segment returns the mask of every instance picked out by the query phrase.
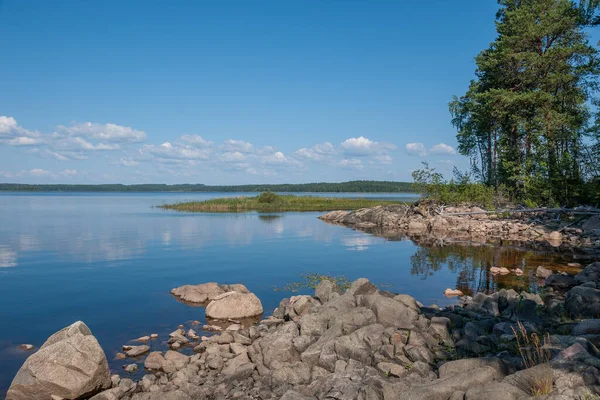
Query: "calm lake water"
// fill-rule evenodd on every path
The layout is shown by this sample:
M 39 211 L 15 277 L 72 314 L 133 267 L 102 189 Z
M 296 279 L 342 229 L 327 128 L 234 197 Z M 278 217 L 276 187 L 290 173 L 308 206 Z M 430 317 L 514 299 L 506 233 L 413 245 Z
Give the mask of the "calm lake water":
M 444 289 L 458 287 L 465 291 L 492 290 L 502 287 L 537 290 L 533 273 L 538 264 L 558 268 L 570 260 L 545 256 L 512 248 L 454 245 L 422 247 L 409 240 L 391 240 L 320 221 L 316 217 L 321 213 L 243 214 L 193 214 L 162 210 L 151 206 L 174 202 L 222 197 L 223 193 L 55 194 L 24 194 L 2 193 L 0 197 L 0 314 L 2 321 L 0 332 L 0 399 L 4 395 L 14 375 L 29 353 L 16 349 L 21 342 L 40 346 L 49 335 L 77 320 L 84 320 L 106 351 L 112 370 L 125 375 L 120 367 L 131 360 L 113 361 L 114 354 L 131 339 L 157 332 L 163 340 L 180 324 L 188 325 L 191 320 L 205 321 L 203 308 L 187 306 L 175 300 L 168 292 L 175 286 L 212 281 L 223 283 L 243 283 L 262 300 L 266 314 L 270 314 L 283 297 L 288 297 L 293 293 L 273 289 L 299 280 L 299 274 L 312 272 L 345 276 L 351 280 L 364 276 L 388 290 L 410 294 L 426 305 L 453 303 L 442 295 Z M 523 277 L 491 277 L 486 271 L 493 265 L 525 268 Z M 409 199 L 410 195 L 376 195 L 359 196 Z M 152 343 L 152 348 L 164 350 L 166 345 L 161 340 Z M 332 196 L 358 196 L 342 194 L 328 194 Z

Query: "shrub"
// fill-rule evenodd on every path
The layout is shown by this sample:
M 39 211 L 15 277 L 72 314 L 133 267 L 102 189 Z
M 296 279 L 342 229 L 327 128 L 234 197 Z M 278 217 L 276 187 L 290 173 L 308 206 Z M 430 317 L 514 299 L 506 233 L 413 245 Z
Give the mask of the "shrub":
M 277 203 L 281 201 L 281 196 L 278 195 L 272 192 L 263 192 L 258 196 L 257 201 L 260 203 L 272 204 Z

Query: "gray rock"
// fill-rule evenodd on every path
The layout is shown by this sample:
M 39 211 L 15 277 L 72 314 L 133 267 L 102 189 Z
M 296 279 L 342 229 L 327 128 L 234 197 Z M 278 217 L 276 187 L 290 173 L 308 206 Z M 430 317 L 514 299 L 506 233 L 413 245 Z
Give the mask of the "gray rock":
M 314 400 L 315 398 L 313 397 L 305 396 L 296 391 L 292 390 L 288 390 L 281 398 L 280 400 Z
M 263 307 L 261 302 L 256 295 L 249 293 L 228 292 L 214 298 L 208 305 L 206 309 L 206 315 L 208 318 L 219 319 L 238 319 L 258 316 L 263 314 Z
M 339 292 L 339 288 L 337 284 L 327 279 L 323 279 L 317 286 L 315 290 L 315 297 L 323 303 L 327 303 L 330 299 L 332 294 Z
M 424 385 L 417 385 L 404 392 L 402 396 L 402 400 L 435 400 L 448 399 L 457 391 L 465 392 L 472 387 L 476 387 L 485 385 L 494 381 L 499 374 L 493 367 L 485 366 L 477 369 L 471 370 L 440 379 Z
M 131 364 L 124 366 L 124 370 L 129 373 L 131 373 L 135 372 L 139 370 L 139 368 L 137 364 L 133 363 L 134 364 Z
M 567 275 L 557 274 L 553 274 L 546 278 L 545 285 L 551 287 L 561 289 L 567 289 L 571 287 L 578 285 L 576 281 L 573 277 Z
M 412 329 L 419 313 L 400 302 L 392 299 L 380 296 L 374 303 L 371 310 L 375 313 L 378 323 L 386 327 L 390 327 L 391 326 L 404 329 Z
M 511 372 L 508 365 L 501 359 L 496 357 L 490 357 L 486 358 L 477 358 L 463 359 L 446 362 L 440 366 L 438 371 L 440 379 L 485 367 L 492 368 L 495 372 L 494 379 L 497 381 L 501 381 L 505 376 Z
M 112 386 L 107 360 L 103 350 L 87 326 L 79 321 L 74 324 L 52 335 L 37 352 L 29 356 L 14 378 L 7 394 L 7 399 L 14 400 L 49 399 L 52 395 L 73 399 L 93 395 Z
M 371 284 L 369 280 L 365 278 L 359 278 L 351 284 L 351 287 L 345 293 L 355 296 L 362 295 L 366 295 L 375 293 L 378 289 L 372 284 Z
M 575 326 L 573 330 L 572 334 L 578 336 L 582 335 L 595 334 L 600 334 L 600 319 L 592 319 L 588 320 L 582 321 Z
M 580 284 L 583 284 L 592 282 L 598 286 L 600 283 L 600 262 L 596 262 L 587 266 L 585 269 L 575 276 L 575 280 Z
M 529 394 L 522 390 L 510 384 L 502 382 L 494 382 L 486 384 L 485 386 L 471 387 L 465 394 L 464 399 L 467 400 L 518 400 L 529 397 Z
M 578 286 L 571 289 L 565 296 L 565 307 L 567 311 L 572 317 L 579 318 L 598 318 L 600 315 L 600 289 Z
M 146 345 L 142 345 L 138 346 L 127 346 L 127 350 L 125 350 L 125 354 L 129 357 L 137 357 L 142 355 L 146 353 L 150 350 L 150 347 Z
M 552 270 L 546 268 L 541 266 L 537 266 L 539 267 L 536 270 L 536 277 L 544 280 L 553 274 Z

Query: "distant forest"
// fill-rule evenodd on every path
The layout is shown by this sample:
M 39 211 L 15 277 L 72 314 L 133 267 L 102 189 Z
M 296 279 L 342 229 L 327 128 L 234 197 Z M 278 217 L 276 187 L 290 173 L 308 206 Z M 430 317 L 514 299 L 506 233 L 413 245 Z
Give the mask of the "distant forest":
M 114 184 L 84 185 L 52 184 L 35 185 L 23 184 L 12 184 L 8 183 L 0 184 L 0 191 L 27 192 L 263 192 L 267 191 L 278 192 L 351 192 L 356 193 L 361 192 L 384 193 L 413 192 L 412 184 L 408 182 L 374 181 L 351 181 L 339 183 L 317 183 L 295 184 L 262 184 L 240 185 L 221 185 L 215 186 L 200 184 L 180 184 L 176 185 L 158 184 L 136 184 L 132 185 Z

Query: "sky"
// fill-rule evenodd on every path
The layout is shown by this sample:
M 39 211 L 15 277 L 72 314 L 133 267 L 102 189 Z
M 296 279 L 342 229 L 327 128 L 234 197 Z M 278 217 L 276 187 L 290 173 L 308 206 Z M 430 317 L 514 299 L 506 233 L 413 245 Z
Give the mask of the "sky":
M 453 167 L 468 169 L 468 159 L 457 154 L 456 133 L 447 106 L 453 95 L 463 95 L 474 76 L 474 56 L 495 39 L 496 0 L 316 1 L 184 1 L 170 2 L 150 0 L 0 0 L 0 182 L 39 183 L 184 183 L 222 184 L 336 182 L 360 179 L 410 181 L 412 172 L 426 161 L 450 178 Z

